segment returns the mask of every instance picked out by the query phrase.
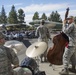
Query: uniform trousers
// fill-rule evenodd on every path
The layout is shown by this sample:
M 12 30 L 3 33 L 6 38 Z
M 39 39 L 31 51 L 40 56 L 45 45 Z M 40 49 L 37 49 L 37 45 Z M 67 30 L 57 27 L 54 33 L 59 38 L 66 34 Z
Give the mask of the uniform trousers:
M 70 61 L 72 65 L 76 65 L 76 64 L 75 51 L 75 47 L 73 46 L 69 46 L 67 49 L 65 46 L 65 50 L 63 56 L 63 62 L 64 70 L 65 68 L 68 69 L 70 63 Z

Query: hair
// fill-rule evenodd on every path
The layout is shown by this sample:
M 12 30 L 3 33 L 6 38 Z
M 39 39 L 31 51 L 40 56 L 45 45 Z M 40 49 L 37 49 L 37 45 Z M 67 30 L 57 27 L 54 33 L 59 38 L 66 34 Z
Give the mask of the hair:
M 43 26 L 45 22 L 45 21 L 43 19 L 41 22 Z

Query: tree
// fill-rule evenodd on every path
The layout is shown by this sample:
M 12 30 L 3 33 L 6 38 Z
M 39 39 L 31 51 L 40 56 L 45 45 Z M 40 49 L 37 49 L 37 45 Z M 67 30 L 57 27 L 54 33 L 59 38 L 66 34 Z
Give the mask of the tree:
M 4 7 L 2 4 L 2 8 L 0 16 L 0 23 L 5 24 L 7 23 L 7 18 Z
M 47 20 L 47 17 L 44 12 L 41 17 L 41 19 Z
M 23 23 L 25 23 L 24 20 L 25 15 L 23 10 L 21 9 L 19 9 L 18 12 L 18 22 L 22 24 Z
M 39 13 L 37 12 L 35 12 L 33 18 L 31 19 L 35 20 L 39 20 Z
M 15 8 L 15 6 L 13 5 L 10 12 L 9 11 L 8 23 L 13 24 L 17 24 L 18 23 L 17 14 Z
M 62 20 L 58 12 L 57 11 L 55 12 L 53 11 L 50 15 L 48 19 L 50 21 L 58 22 L 62 22 Z

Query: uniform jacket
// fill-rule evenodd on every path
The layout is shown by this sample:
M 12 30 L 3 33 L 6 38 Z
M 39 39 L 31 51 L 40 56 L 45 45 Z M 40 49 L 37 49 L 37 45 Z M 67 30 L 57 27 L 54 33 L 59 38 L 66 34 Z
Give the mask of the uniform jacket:
M 0 75 L 13 75 L 13 70 L 11 66 L 11 64 L 17 65 L 18 63 L 19 65 L 19 61 L 17 56 L 13 50 L 8 48 L 4 46 L 0 46 Z

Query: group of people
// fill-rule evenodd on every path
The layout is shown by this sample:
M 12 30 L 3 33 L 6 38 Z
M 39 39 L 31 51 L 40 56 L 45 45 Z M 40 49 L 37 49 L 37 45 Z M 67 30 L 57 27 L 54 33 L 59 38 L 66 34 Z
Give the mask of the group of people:
M 76 28 L 74 23 L 74 19 L 72 15 L 68 20 L 68 23 L 67 25 L 66 22 L 67 20 L 64 20 L 63 29 L 62 31 L 69 37 L 69 43 L 67 49 L 65 45 L 65 50 L 63 55 L 63 59 L 62 57 L 63 61 L 64 68 L 63 69 L 59 74 L 64 75 L 68 75 L 69 73 L 69 71 L 71 71 L 75 73 L 76 73 L 75 64 L 76 66 L 76 54 L 75 56 L 76 52 L 75 48 L 76 49 L 75 47 L 76 43 L 76 42 L 75 38 L 76 40 Z M 12 64 L 14 64 L 14 66 L 18 66 L 19 64 L 19 60 L 17 56 L 13 50 L 8 48 L 4 46 L 5 40 L 5 38 L 3 34 L 2 33 L 1 31 L 0 33 L 0 75 L 13 75 L 13 69 L 11 65 Z M 46 21 L 42 20 L 40 25 L 36 30 L 36 36 L 40 37 L 38 39 L 38 41 L 43 41 L 47 43 L 48 45 L 48 39 L 51 39 L 50 34 L 50 33 L 47 27 L 44 26 L 45 22 Z M 41 61 L 41 62 L 46 62 L 47 60 L 47 48 L 46 51 L 42 54 L 40 55 Z M 69 65 L 71 59 L 72 68 L 69 69 Z M 44 56 L 44 61 L 42 59 Z
M 64 32 L 69 38 L 69 43 L 68 43 L 66 47 L 65 45 L 65 48 L 62 60 L 63 60 L 63 66 L 64 66 L 61 72 L 58 73 L 61 75 L 68 75 L 69 73 L 69 71 L 76 73 L 75 64 L 76 66 L 76 46 L 75 48 L 76 44 L 76 27 L 74 23 L 74 17 L 72 16 L 71 15 L 68 19 L 63 21 L 63 25 L 62 32 Z M 43 41 L 47 43 L 48 45 L 48 39 L 51 39 L 50 34 L 50 33 L 47 27 L 45 27 L 44 23 L 45 25 L 45 21 L 43 19 L 40 25 L 36 30 L 36 36 L 39 36 L 38 41 Z M 48 60 L 46 59 L 47 55 L 47 50 L 42 54 L 41 54 L 40 58 L 41 56 L 41 62 L 43 62 L 42 57 L 44 57 L 44 62 L 45 62 Z M 71 61 L 72 68 L 69 68 L 69 65 Z

